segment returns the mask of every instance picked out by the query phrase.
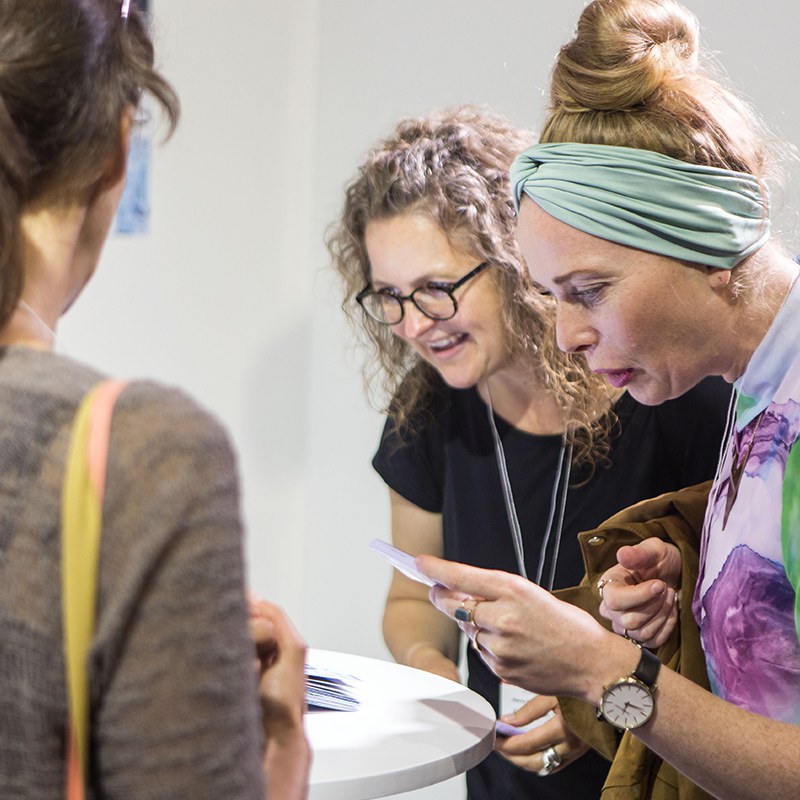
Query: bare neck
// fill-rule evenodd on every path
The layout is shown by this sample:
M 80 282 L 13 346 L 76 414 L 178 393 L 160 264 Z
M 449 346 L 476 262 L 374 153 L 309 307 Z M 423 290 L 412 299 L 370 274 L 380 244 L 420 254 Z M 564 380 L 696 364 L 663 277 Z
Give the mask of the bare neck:
M 84 227 L 87 209 L 79 203 L 69 205 L 31 208 L 23 213 L 20 221 L 24 274 L 22 295 L 17 307 L 0 332 L 0 344 L 24 344 L 50 350 L 55 344 L 55 332 L 59 318 L 83 286 L 91 271 L 87 265 L 89 261 L 83 253 Z
M 526 432 L 541 435 L 552 435 L 565 432 L 566 424 L 564 414 L 551 390 L 547 389 L 537 372 L 527 365 L 516 363 L 503 370 L 494 373 L 479 384 L 477 390 L 484 402 L 491 405 L 494 413 L 516 428 Z
M 731 383 L 738 379 L 744 372 L 753 354 L 764 338 L 782 305 L 800 274 L 800 267 L 793 259 L 779 254 L 771 248 L 764 254 L 763 273 L 767 288 L 758 298 L 749 298 L 736 305 L 726 325 L 720 333 L 726 343 L 734 342 L 733 353 L 722 374 Z

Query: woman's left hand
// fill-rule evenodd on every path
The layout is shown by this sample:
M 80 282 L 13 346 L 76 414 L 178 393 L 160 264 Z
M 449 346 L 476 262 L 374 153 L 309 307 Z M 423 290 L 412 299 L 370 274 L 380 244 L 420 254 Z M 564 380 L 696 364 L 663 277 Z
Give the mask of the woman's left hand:
M 538 695 L 529 701 L 512 715 L 503 715 L 502 720 L 512 725 L 521 727 L 553 711 L 553 715 L 549 720 L 526 732 L 510 736 L 497 735 L 494 749 L 515 765 L 530 771 L 538 772 L 545 767 L 544 753 L 553 747 L 559 759 L 559 765 L 546 773 L 550 774 L 559 771 L 585 754 L 589 747 L 573 733 L 566 723 L 562 715 L 556 698 L 551 696 Z
M 600 614 L 611 622 L 614 632 L 630 637 L 649 648 L 658 648 L 667 641 L 678 624 L 678 604 L 682 565 L 680 552 L 676 546 L 656 538 L 649 538 L 634 546 L 622 546 L 617 553 L 618 564 L 606 571 L 600 579 Z

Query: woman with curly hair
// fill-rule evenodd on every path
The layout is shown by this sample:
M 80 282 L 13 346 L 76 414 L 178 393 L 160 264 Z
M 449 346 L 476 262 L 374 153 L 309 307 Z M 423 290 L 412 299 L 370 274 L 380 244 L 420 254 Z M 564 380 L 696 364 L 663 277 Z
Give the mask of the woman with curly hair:
M 435 554 L 479 566 L 515 572 L 553 591 L 576 585 L 584 574 L 577 534 L 638 499 L 711 478 L 716 462 L 728 395 L 721 381 L 712 381 L 659 408 L 647 408 L 590 371 L 582 358 L 560 352 L 555 342 L 553 299 L 532 289 L 515 240 L 516 218 L 507 175 L 514 156 L 532 142 L 532 136 L 488 109 L 466 106 L 425 118 L 404 120 L 368 155 L 348 189 L 341 217 L 327 240 L 335 266 L 345 285 L 344 307 L 370 350 L 364 365 L 367 385 L 388 412 L 386 428 L 373 464 L 390 489 L 393 543 L 408 552 Z M 555 698 L 533 695 L 498 681 L 472 647 L 467 650 L 469 685 L 489 700 L 512 728 L 498 738 L 495 753 L 466 775 L 470 798 L 597 798 L 608 764 L 566 729 Z M 459 628 L 429 605 L 426 589 L 395 571 L 388 594 L 383 625 L 386 644 L 397 661 L 458 680 Z

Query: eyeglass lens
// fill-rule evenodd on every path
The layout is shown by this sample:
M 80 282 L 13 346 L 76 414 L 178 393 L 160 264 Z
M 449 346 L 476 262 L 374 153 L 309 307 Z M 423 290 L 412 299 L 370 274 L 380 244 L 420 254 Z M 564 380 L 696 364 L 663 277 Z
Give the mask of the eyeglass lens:
M 442 320 L 452 318 L 456 312 L 456 305 L 453 297 L 446 290 L 425 286 L 416 290 L 411 294 L 410 299 L 419 310 L 429 318 Z M 402 299 L 389 292 L 375 292 L 365 296 L 362 302 L 366 311 L 375 319 L 386 324 L 395 324 L 401 321 L 404 312 Z

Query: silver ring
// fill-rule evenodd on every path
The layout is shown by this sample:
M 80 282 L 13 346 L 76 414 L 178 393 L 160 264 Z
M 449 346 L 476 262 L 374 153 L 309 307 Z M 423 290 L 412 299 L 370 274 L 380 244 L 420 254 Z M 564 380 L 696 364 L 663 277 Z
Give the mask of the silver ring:
M 560 766 L 562 760 L 554 746 L 550 746 L 541 753 L 543 761 L 543 767 L 535 773 L 541 777 L 549 776 L 554 770 Z

